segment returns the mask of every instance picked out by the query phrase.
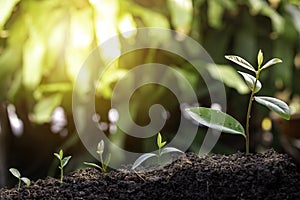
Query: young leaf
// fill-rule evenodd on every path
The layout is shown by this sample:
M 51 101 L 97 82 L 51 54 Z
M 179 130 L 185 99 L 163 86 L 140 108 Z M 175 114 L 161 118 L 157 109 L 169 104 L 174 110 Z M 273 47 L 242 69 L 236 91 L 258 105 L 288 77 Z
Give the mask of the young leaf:
M 264 65 L 263 66 L 261 69 L 262 70 L 267 68 L 275 64 L 280 63 L 283 61 L 277 58 L 274 58 L 269 61 Z
M 20 172 L 16 169 L 14 168 L 10 168 L 9 170 L 12 174 L 14 176 L 17 178 L 20 178 L 21 176 Z
M 31 180 L 25 177 L 22 177 L 21 179 L 27 186 L 31 186 L 30 185 L 31 182 L 29 181 Z
M 63 152 L 62 148 L 59 152 L 60 161 L 62 158 L 63 160 Z
M 65 157 L 62 161 L 62 167 L 65 167 L 69 161 L 71 157 L 72 156 L 67 156 L 69 157 Z
M 228 55 L 226 56 L 225 57 L 225 58 L 245 68 L 251 71 L 256 72 L 255 68 L 248 62 L 244 59 L 238 56 L 232 55 Z
M 60 160 L 61 159 L 59 154 L 58 153 L 54 153 L 54 156 L 58 158 Z
M 166 147 L 164 148 L 163 148 L 160 155 L 162 155 L 168 153 L 174 152 L 185 153 L 180 150 L 176 148 L 172 147 Z
M 157 140 L 157 145 L 160 150 L 166 143 L 166 141 L 162 142 L 162 137 L 160 133 L 158 133 Z
M 98 143 L 97 150 L 98 155 L 99 154 L 103 154 L 104 150 L 104 141 L 102 140 Z
M 102 168 L 98 165 L 94 163 L 86 162 L 83 163 L 86 165 L 88 165 L 99 169 L 102 170 Z
M 257 58 L 258 64 L 260 67 L 263 61 L 263 54 L 261 50 L 259 50 Z
M 256 78 L 253 76 L 249 74 L 239 71 L 237 72 L 240 73 L 243 77 L 246 82 L 248 87 L 249 87 L 252 92 L 253 90 Z M 260 81 L 258 79 L 256 85 L 255 90 L 254 92 L 256 93 L 261 89 L 262 85 Z
M 193 107 L 195 108 L 190 108 L 186 109 L 187 113 L 195 120 L 201 124 L 213 129 L 227 133 L 236 134 L 240 134 L 244 136 L 245 138 L 245 132 L 243 126 L 235 119 L 229 115 L 221 111 L 203 107 Z
M 281 116 L 283 118 L 289 120 L 290 118 L 290 110 L 288 105 L 284 102 L 278 99 L 271 97 L 270 97 L 257 96 L 253 98 L 259 103 L 267 107 L 271 110 L 275 112 Z
M 156 157 L 157 155 L 153 153 L 148 153 L 141 155 L 134 163 L 132 167 L 132 169 L 135 169 L 137 167 L 146 160 L 152 157 Z

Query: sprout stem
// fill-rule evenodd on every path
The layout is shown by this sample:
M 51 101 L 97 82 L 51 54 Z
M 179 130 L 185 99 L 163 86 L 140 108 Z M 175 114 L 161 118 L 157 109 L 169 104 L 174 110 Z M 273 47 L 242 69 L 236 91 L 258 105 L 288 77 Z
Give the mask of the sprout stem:
M 249 154 L 249 123 L 251 116 L 252 103 L 253 103 L 255 91 L 256 89 L 256 85 L 258 81 L 260 73 L 260 67 L 259 65 L 258 70 L 256 73 L 256 77 L 253 88 L 251 92 L 251 95 L 249 100 L 247 113 L 246 122 L 246 139 L 245 137 L 246 141 L 246 154 Z

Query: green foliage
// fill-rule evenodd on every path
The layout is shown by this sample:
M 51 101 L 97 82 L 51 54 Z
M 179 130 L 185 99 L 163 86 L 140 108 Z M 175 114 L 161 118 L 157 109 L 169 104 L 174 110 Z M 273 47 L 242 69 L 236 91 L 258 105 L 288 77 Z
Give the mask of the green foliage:
M 43 1 L 8 0 L 0 2 L 0 101 L 20 105 L 25 108 L 17 109 L 23 117 L 28 117 L 23 123 L 36 123 L 41 124 L 50 122 L 53 110 L 58 106 L 62 106 L 66 111 L 68 116 L 72 115 L 70 95 L 77 74 L 84 61 L 93 49 L 112 36 L 127 30 L 134 30 L 141 27 L 150 27 L 171 28 L 191 36 L 205 48 L 218 65 L 221 77 L 207 66 L 208 73 L 215 79 L 223 81 L 225 85 L 241 94 L 248 92 L 248 87 L 254 76 L 245 75 L 246 85 L 234 67 L 220 64 L 225 63 L 224 52 L 238 53 L 253 62 L 259 45 L 265 49 L 265 53 L 270 57 L 284 57 L 285 61 L 280 68 L 275 68 L 269 71 L 268 76 L 261 76 L 259 80 L 265 84 L 260 92 L 272 94 L 279 90 L 290 90 L 292 94 L 300 92 L 298 81 L 299 71 L 294 61 L 296 56 L 300 51 L 300 31 L 299 20 L 300 12 L 298 0 L 280 1 L 245 0 L 185 0 L 181 1 L 115 0 L 91 1 L 85 0 L 65 1 L 55 0 Z M 118 59 L 115 66 L 108 70 L 101 82 L 96 89 L 96 98 L 109 100 L 116 82 L 122 78 L 133 65 L 155 60 L 157 56 L 157 52 L 147 55 L 131 56 L 125 63 Z M 205 88 L 200 78 L 188 65 L 176 61 L 173 65 L 192 85 L 200 99 L 208 94 L 197 88 Z M 135 42 L 135 33 L 126 38 L 123 34 L 110 48 L 122 50 L 123 41 Z M 150 93 L 149 102 L 165 98 L 166 90 L 157 91 L 155 87 Z M 143 109 L 139 99 L 134 101 L 131 110 L 132 116 L 138 116 L 138 112 Z M 88 93 L 91 78 L 94 73 L 90 71 L 87 77 L 87 84 L 82 83 L 82 98 Z M 230 91 L 228 97 L 240 101 L 234 92 Z M 170 36 L 166 35 L 158 42 L 163 42 Z M 183 47 L 185 51 L 194 51 L 187 47 Z M 230 105 L 232 112 L 236 109 L 234 105 Z M 118 142 L 123 144 L 122 139 L 117 138 Z M 100 55 L 107 59 L 109 55 Z M 255 86 L 257 93 L 259 85 Z M 168 78 L 162 75 L 161 79 Z
M 10 168 L 9 170 L 14 177 L 18 178 L 18 191 L 20 190 L 21 182 L 21 181 L 23 182 L 28 186 L 30 186 L 30 179 L 29 179 L 25 177 L 21 177 L 21 175 L 19 171 L 15 168 Z
M 168 147 L 162 148 L 165 146 L 166 142 L 167 141 L 162 141 L 162 137 L 160 133 L 158 133 L 157 138 L 157 140 L 158 154 L 150 153 L 146 153 L 142 155 L 138 158 L 137 159 L 134 163 L 132 167 L 133 170 L 140 165 L 145 161 L 153 157 L 157 157 L 157 162 L 159 166 L 161 163 L 160 159 L 162 155 L 169 153 L 176 152 L 183 153 L 182 151 L 176 148 L 172 147 Z
M 189 108 L 186 110 L 192 118 L 201 124 L 211 128 L 225 133 L 236 134 L 240 134 L 244 136 L 245 138 L 245 132 L 243 126 L 235 119 L 229 115 L 218 110 L 202 107 L 195 107 L 193 108 Z
M 200 123 L 208 127 L 222 132 L 234 134 L 240 134 L 245 137 L 246 145 L 246 153 L 249 153 L 249 120 L 250 120 L 252 104 L 253 100 L 265 106 L 271 110 L 275 112 L 285 119 L 289 120 L 290 116 L 290 109 L 286 103 L 278 99 L 271 97 L 267 97 L 255 96 L 253 95 L 261 89 L 262 85 L 259 80 L 260 74 L 262 70 L 266 69 L 271 66 L 282 62 L 280 59 L 276 58 L 269 60 L 265 65 L 261 66 L 263 62 L 263 54 L 261 50 L 259 50 L 257 57 L 258 66 L 256 70 L 249 62 L 242 58 L 234 55 L 226 56 L 224 57 L 231 61 L 250 71 L 255 73 L 255 77 L 247 73 L 239 72 L 243 77 L 248 86 L 251 91 L 248 107 L 247 114 L 246 128 L 246 132 L 244 132 L 244 129 L 240 123 L 236 120 L 230 116 L 218 110 L 214 110 L 209 108 L 201 107 L 190 108 L 186 109 L 187 113 L 195 120 Z
M 71 157 L 71 156 L 64 157 L 62 148 L 59 152 L 60 153 L 54 153 L 54 156 L 59 160 L 60 164 L 58 168 L 60 169 L 60 181 L 62 184 L 63 180 L 64 173 L 63 169 L 68 163 Z
M 101 164 L 101 166 L 97 165 L 98 164 L 88 162 L 84 162 L 84 164 L 97 168 L 101 170 L 104 176 L 107 171 L 107 167 L 109 163 L 111 158 L 111 154 L 108 154 L 108 156 L 105 161 L 103 158 L 104 147 L 104 141 L 102 140 L 98 143 L 97 147 L 97 151 L 96 151 L 99 156 L 99 160 Z

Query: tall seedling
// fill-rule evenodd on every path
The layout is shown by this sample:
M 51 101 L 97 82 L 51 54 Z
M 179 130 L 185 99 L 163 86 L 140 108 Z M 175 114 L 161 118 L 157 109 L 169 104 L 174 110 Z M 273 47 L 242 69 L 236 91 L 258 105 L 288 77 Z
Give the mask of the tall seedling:
M 284 102 L 278 99 L 272 97 L 262 96 L 256 96 L 255 94 L 259 92 L 262 87 L 262 85 L 259 80 L 261 72 L 271 66 L 283 62 L 277 58 L 270 59 L 267 63 L 262 66 L 263 60 L 263 54 L 261 50 L 259 50 L 257 58 L 258 64 L 257 70 L 248 62 L 244 59 L 238 56 L 233 55 L 229 55 L 225 56 L 225 58 L 237 64 L 251 72 L 254 73 L 255 77 L 249 74 L 244 72 L 238 71 L 239 74 L 241 74 L 250 90 L 251 91 L 247 110 L 246 119 L 246 132 L 242 125 L 235 119 L 229 115 L 221 111 L 209 108 L 201 107 L 195 107 L 186 109 L 187 113 L 195 120 L 201 124 L 213 129 L 227 133 L 236 134 L 240 134 L 244 136 L 246 145 L 246 153 L 249 154 L 249 123 L 251 115 L 252 104 L 254 100 L 258 103 L 265 106 L 278 114 L 283 118 L 289 120 L 290 118 L 290 110 L 288 105 Z

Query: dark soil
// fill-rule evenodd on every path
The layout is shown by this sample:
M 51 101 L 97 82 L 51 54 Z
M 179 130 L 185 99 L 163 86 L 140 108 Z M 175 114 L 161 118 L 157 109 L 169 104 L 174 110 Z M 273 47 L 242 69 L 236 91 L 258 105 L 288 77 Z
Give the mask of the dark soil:
M 18 193 L 16 188 L 0 190 L 0 199 L 51 199 L 55 200 L 64 199 L 128 199 L 234 199 L 300 199 L 300 175 L 296 167 L 288 156 L 279 154 L 272 150 L 262 154 L 254 154 L 246 155 L 242 152 L 227 156 L 221 155 L 198 156 L 192 153 L 180 156 L 177 160 L 166 166 L 153 171 L 139 171 L 136 173 L 129 169 L 121 169 L 112 171 L 108 173 L 103 177 L 100 171 L 91 168 L 81 169 L 70 174 L 64 178 L 64 182 L 60 183 L 58 179 L 50 178 L 36 181 L 29 187 L 23 186 Z

